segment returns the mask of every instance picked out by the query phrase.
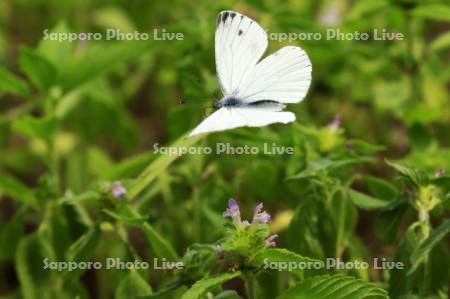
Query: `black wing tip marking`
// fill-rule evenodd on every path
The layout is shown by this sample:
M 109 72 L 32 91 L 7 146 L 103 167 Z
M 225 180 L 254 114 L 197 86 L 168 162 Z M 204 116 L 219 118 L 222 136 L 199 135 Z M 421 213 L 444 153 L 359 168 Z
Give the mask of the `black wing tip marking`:
M 242 20 L 244 17 L 245 16 L 241 14 L 230 10 L 226 10 L 221 12 L 220 11 L 217 21 L 217 23 L 221 23 L 219 22 L 225 23 L 229 16 L 232 20 L 233 19 L 237 16 L 240 16 Z
M 230 14 L 228 11 L 225 11 L 222 15 L 222 22 L 225 23 Z
M 238 36 L 241 36 L 243 32 L 241 29 L 239 29 L 238 34 Z

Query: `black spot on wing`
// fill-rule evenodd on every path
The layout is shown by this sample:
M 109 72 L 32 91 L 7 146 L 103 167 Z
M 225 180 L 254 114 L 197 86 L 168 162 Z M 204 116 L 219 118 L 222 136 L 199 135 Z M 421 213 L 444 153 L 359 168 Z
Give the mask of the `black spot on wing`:
M 230 15 L 233 20 L 236 15 L 236 13 L 232 12 Z
M 238 33 L 239 36 L 241 36 L 243 32 L 242 30 L 239 30 Z
M 224 24 L 229 16 L 229 12 L 224 12 L 222 16 L 222 21 Z

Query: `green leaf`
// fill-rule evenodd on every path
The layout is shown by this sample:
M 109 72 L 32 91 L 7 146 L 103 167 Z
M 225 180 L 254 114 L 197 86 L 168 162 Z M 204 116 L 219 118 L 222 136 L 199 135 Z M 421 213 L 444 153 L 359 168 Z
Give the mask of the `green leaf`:
M 450 231 L 450 220 L 445 220 L 440 226 L 433 230 L 429 237 L 419 244 L 420 245 L 416 248 L 411 256 L 412 264 L 409 273 L 413 273 L 424 260 L 428 257 L 430 250 L 440 242 Z
M 412 253 L 418 245 L 419 239 L 415 231 L 416 225 L 411 225 L 406 232 L 396 250 L 394 260 L 395 263 L 403 263 L 403 269 L 395 268 L 389 271 L 389 293 L 393 298 L 397 298 L 410 293 L 410 292 L 414 285 L 415 277 L 413 277 L 407 273 L 411 266 L 410 261 L 410 257 Z
M 17 275 L 22 291 L 22 295 L 24 299 L 35 299 L 44 298 L 45 289 L 48 285 L 50 279 L 49 274 L 50 269 L 44 269 L 44 267 L 41 243 L 37 235 L 31 235 L 21 240 L 18 246 L 15 258 L 15 263 Z
M 241 298 L 236 291 L 232 290 L 227 290 L 223 292 L 222 292 L 213 298 L 216 299 L 241 299 Z
M 12 73 L 2 66 L 0 66 L 0 91 L 4 91 L 25 97 L 29 95 L 30 91 L 27 84 L 21 79 Z
M 450 273 L 450 256 L 446 246 L 440 243 L 432 249 L 429 256 L 428 263 L 429 270 L 430 272 L 428 277 L 430 285 L 429 288 L 429 295 L 434 295 L 438 298 L 447 298 L 448 293 L 449 289 Z
M 405 178 L 411 183 L 417 187 L 422 186 L 428 184 L 429 181 L 427 176 L 426 173 L 419 169 L 405 165 L 405 164 L 388 160 L 385 160 L 386 164 L 390 166 L 396 170 Z
M 153 47 L 152 38 L 147 41 L 127 41 L 103 44 L 93 44 L 84 57 L 72 60 L 62 72 L 61 77 L 64 91 L 67 92 L 80 86 L 83 84 L 109 72 L 122 63 L 124 63 L 137 58 L 149 51 Z
M 35 86 L 42 91 L 47 91 L 52 85 L 56 84 L 57 71 L 50 61 L 46 58 L 36 51 L 31 49 L 26 48 L 22 48 L 20 52 L 19 63 L 21 69 L 28 77 Z
M 353 236 L 357 221 L 357 210 L 353 205 L 347 194 L 343 191 L 339 191 L 334 194 L 332 199 L 331 206 L 331 211 L 328 209 L 329 212 L 331 212 L 331 218 L 333 219 L 334 228 L 335 232 L 331 232 L 332 234 L 334 233 L 336 238 L 335 243 L 336 244 L 335 253 L 336 256 L 341 256 Z
M 300 255 L 286 249 L 280 248 L 271 248 L 263 250 L 254 258 L 258 266 L 264 266 L 264 270 L 269 267 L 268 263 L 280 263 L 277 265 L 282 267 L 286 266 L 286 269 L 276 269 L 279 271 L 283 270 L 287 271 L 291 270 L 300 277 L 301 277 L 303 271 L 297 267 L 301 263 L 313 263 L 321 266 L 322 269 L 323 265 L 323 262 L 319 260 L 306 257 Z
M 322 205 L 312 198 L 305 199 L 299 204 L 296 212 L 289 225 L 288 232 L 288 237 L 290 248 L 296 252 L 320 258 L 324 258 L 326 256 L 325 249 L 321 244 L 326 244 L 325 238 L 321 238 L 321 230 L 323 222 L 329 222 L 329 219 L 324 218 L 324 210 Z
M 89 229 L 87 233 L 83 234 L 80 238 L 71 245 L 67 251 L 66 255 L 67 261 L 75 261 L 77 262 L 89 259 L 92 254 L 93 253 L 100 238 L 101 234 L 100 228 L 97 226 L 92 227 L 94 228 Z
M 375 221 L 374 227 L 374 231 L 376 235 L 386 243 L 390 244 L 395 240 L 397 235 L 399 232 L 399 227 L 404 215 L 407 210 L 409 205 L 405 202 L 395 208 L 391 210 L 383 210 L 378 216 Z
M 167 167 L 176 160 L 180 156 L 165 154 L 167 155 L 162 155 L 157 158 L 143 171 L 132 185 L 127 194 L 128 199 L 132 199 L 137 196 L 141 192 L 154 180 L 159 176 L 166 171 Z M 193 145 L 199 141 L 205 135 L 201 135 L 188 138 L 182 136 L 170 146 L 178 148 L 189 147 Z
M 359 1 L 354 4 L 346 15 L 347 20 L 356 20 L 361 18 L 368 14 L 376 12 L 383 8 L 384 8 L 389 5 L 389 1 L 385 0 L 365 0 L 363 1 Z
M 164 238 L 149 224 L 145 223 L 142 227 L 149 242 L 154 251 L 156 256 L 161 258 L 165 258 L 171 261 L 175 261 L 179 259 L 175 251 L 168 241 Z
M 129 299 L 136 298 L 139 296 L 144 296 L 148 295 L 152 293 L 152 288 L 148 283 L 136 270 L 132 269 L 129 273 L 127 273 L 126 277 L 121 280 L 115 292 L 115 299 Z
M 445 4 L 423 4 L 413 9 L 412 13 L 414 15 L 413 16 L 426 18 L 437 21 L 450 22 L 450 6 Z
M 104 174 L 102 176 L 103 179 L 108 180 L 121 179 L 119 178 L 132 177 L 138 175 L 152 160 L 155 156 L 151 151 L 146 153 L 140 154 L 126 159 L 113 166 L 109 169 L 105 170 Z
M 70 33 L 71 31 L 65 22 L 59 22 L 55 27 L 48 31 L 43 31 L 43 37 L 40 42 L 38 48 L 38 52 L 55 66 L 58 70 L 62 70 L 63 68 L 68 62 L 71 57 L 72 51 L 75 43 L 71 42 L 68 40 L 59 40 L 52 38 L 56 35 L 60 35 L 62 36 Z
M 237 271 L 235 272 L 227 273 L 223 273 L 212 276 L 202 279 L 198 281 L 183 295 L 181 299 L 197 299 L 202 298 L 202 295 L 212 288 L 225 282 L 241 275 L 241 272 Z
M 144 221 L 147 220 L 143 217 L 135 210 L 131 207 L 127 205 L 123 205 L 119 210 L 115 212 L 111 211 L 107 211 L 107 214 L 120 221 L 125 224 L 130 225 L 137 226 L 144 231 L 148 241 L 156 256 L 161 258 L 165 258 L 170 261 L 177 261 L 178 257 L 176 252 L 171 245 L 152 225 Z
M 23 136 L 31 139 L 35 138 L 45 140 L 43 141 L 49 142 L 54 134 L 56 128 L 56 124 L 53 119 L 45 118 L 38 118 L 26 115 L 26 116 L 16 120 L 12 123 L 12 129 Z
M 88 190 L 80 194 L 74 195 L 68 195 L 64 197 L 58 199 L 58 204 L 77 205 L 87 203 L 95 203 L 99 202 L 102 198 L 100 193 L 92 190 Z
M 431 42 L 430 47 L 430 48 L 432 52 L 437 52 L 446 49 L 450 47 L 450 31 L 449 31 L 440 35 Z
M 373 197 L 352 189 L 348 190 L 350 197 L 350 198 L 356 206 L 362 209 L 367 210 L 375 210 L 388 209 L 392 207 L 393 203 L 392 201 L 383 200 Z
M 0 174 L 0 195 L 4 194 L 22 203 L 27 204 L 35 204 L 36 202 L 34 195 L 30 188 L 18 180 L 5 174 Z
M 25 225 L 25 219 L 27 208 L 23 207 L 17 211 L 14 216 L 5 223 L 0 222 L 0 261 L 4 261 L 12 259 L 17 249 L 17 246 L 22 238 L 24 237 Z
M 371 283 L 366 282 L 362 280 L 347 276 L 335 275 L 325 275 L 323 276 L 317 276 L 306 279 L 293 287 L 292 287 L 278 297 L 276 299 L 362 299 L 366 298 L 375 299 L 387 299 L 389 298 L 386 291 L 379 287 Z
M 299 173 L 295 175 L 287 178 L 290 179 L 300 179 L 312 177 L 322 174 L 326 174 L 332 171 L 335 171 L 342 168 L 353 166 L 365 163 L 369 163 L 373 161 L 373 159 L 369 157 L 360 157 L 358 158 L 353 158 L 338 160 L 332 160 L 328 158 L 320 158 L 310 161 L 309 162 L 307 168 L 303 170 Z
M 371 194 L 381 199 L 389 201 L 397 199 L 399 195 L 399 193 L 395 186 L 387 181 L 382 179 L 367 175 L 363 177 L 363 179 L 366 183 Z

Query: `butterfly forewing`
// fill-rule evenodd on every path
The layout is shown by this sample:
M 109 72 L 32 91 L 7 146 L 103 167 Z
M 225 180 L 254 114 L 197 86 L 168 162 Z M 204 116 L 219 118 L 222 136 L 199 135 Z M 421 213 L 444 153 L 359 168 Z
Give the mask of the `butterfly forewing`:
M 217 21 L 215 37 L 215 46 L 216 68 L 222 91 L 225 95 L 230 95 L 237 94 L 242 86 L 246 84 L 247 79 L 266 50 L 268 42 L 267 34 L 258 24 L 249 18 L 238 13 L 230 11 L 224 11 L 219 14 Z

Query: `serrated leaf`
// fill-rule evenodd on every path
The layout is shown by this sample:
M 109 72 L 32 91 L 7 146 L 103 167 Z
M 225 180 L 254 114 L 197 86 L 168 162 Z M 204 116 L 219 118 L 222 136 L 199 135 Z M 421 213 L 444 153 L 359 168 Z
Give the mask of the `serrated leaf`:
M 426 173 L 419 169 L 403 164 L 403 163 L 386 160 L 386 164 L 390 166 L 396 170 L 404 177 L 410 182 L 417 187 L 422 186 L 428 184 L 429 180 L 426 174 Z
M 419 245 L 414 251 L 411 256 L 411 260 L 412 264 L 409 273 L 413 273 L 424 260 L 428 255 L 432 248 L 442 240 L 450 231 L 450 220 L 445 220 L 441 225 L 431 232 L 430 236 L 422 242 Z
M 279 271 L 283 270 L 287 271 L 291 270 L 300 277 L 303 270 L 297 267 L 301 263 L 312 263 L 317 264 L 323 266 L 323 262 L 319 260 L 307 257 L 302 256 L 286 249 L 280 248 L 269 248 L 261 252 L 255 257 L 255 261 L 257 265 L 265 269 L 270 268 L 268 263 L 279 263 L 278 267 L 286 266 L 285 269 L 278 268 Z M 291 265 L 292 269 L 288 269 L 289 265 Z M 293 262 L 294 264 L 289 264 Z
M 366 282 L 362 280 L 347 276 L 335 275 L 334 276 L 326 275 L 322 276 L 317 276 L 306 279 L 300 283 L 289 289 L 276 299 L 362 299 L 366 298 L 375 299 L 387 299 L 389 298 L 386 291 L 379 287 L 371 283 Z
M 286 249 L 282 248 L 268 248 L 259 253 L 255 258 L 255 260 L 258 264 L 262 265 L 265 259 L 272 262 L 281 262 L 290 261 L 299 263 L 302 262 L 310 262 L 319 263 L 323 264 L 323 262 L 319 260 L 307 257 L 302 256 L 296 253 Z
M 198 281 L 183 295 L 181 299 L 199 299 L 205 293 L 210 289 L 225 282 L 241 275 L 241 272 L 237 271 L 235 272 L 223 273 L 212 276 L 202 279 Z

